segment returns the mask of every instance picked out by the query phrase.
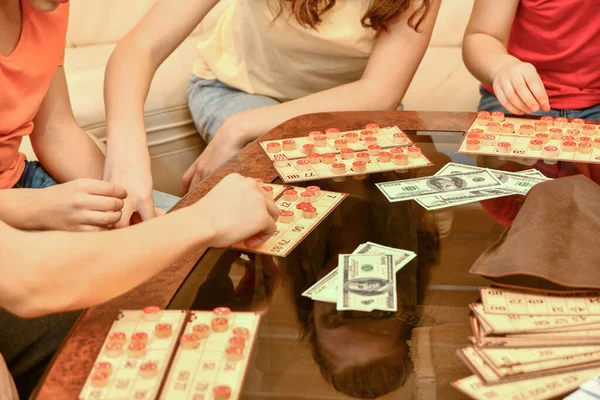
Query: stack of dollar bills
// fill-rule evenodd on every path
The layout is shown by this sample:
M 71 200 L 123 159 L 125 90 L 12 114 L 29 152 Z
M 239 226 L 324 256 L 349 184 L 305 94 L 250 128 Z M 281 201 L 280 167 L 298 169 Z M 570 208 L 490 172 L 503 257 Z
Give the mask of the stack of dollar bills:
M 549 180 L 540 172 L 534 169 L 514 173 L 453 163 L 448 163 L 434 175 L 429 177 L 378 183 L 377 186 L 390 202 L 396 202 L 408 200 L 414 200 L 427 210 L 433 210 L 510 195 L 526 195 L 534 185 Z
M 384 246 L 370 242 L 359 245 L 352 254 L 345 254 L 339 255 L 338 267 L 334 269 L 314 285 L 305 291 L 302 295 L 317 301 L 336 303 L 338 310 L 353 310 L 370 312 L 376 309 L 386 311 L 397 311 L 397 300 L 396 273 L 417 256 L 414 252 Z

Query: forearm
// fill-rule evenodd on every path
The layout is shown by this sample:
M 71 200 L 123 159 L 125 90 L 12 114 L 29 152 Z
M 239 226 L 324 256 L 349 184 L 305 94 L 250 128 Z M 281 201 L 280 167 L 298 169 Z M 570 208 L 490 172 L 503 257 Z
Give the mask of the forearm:
M 42 197 L 42 191 L 38 189 L 4 189 L 0 191 L 0 220 L 9 225 L 17 229 L 26 230 L 44 230 L 43 221 L 44 212 L 42 209 L 46 204 Z
M 41 135 L 34 132 L 31 137 L 32 145 L 39 160 L 44 167 L 58 182 L 62 183 L 81 178 L 102 179 L 104 164 L 104 155 L 96 143 L 74 121 L 58 125 Z
M 382 96 L 381 91 L 376 87 L 371 85 L 366 81 L 360 80 L 277 105 L 248 111 L 237 114 L 235 118 L 243 132 L 240 139 L 245 143 L 253 140 L 282 123 L 296 116 L 319 112 L 349 111 L 392 110 L 397 108 L 406 89 L 400 91 L 394 96 Z
M 151 221 L 125 229 L 97 233 L 77 234 L 56 232 L 38 233 L 26 233 L 15 231 L 10 234 L 10 239 L 14 244 L 6 249 L 3 256 L 8 264 L 19 267 L 10 269 L 3 277 L 4 282 L 18 282 L 2 293 L 4 307 L 17 314 L 30 317 L 59 311 L 89 307 L 120 295 L 142 283 L 192 250 L 207 246 L 213 235 L 211 227 L 206 225 L 206 219 L 188 208 Z
M 468 70 L 481 82 L 486 85 L 491 86 L 496 75 L 500 69 L 512 63 L 519 63 L 520 60 L 509 54 L 505 45 L 495 37 L 484 33 L 473 33 L 465 36 L 463 43 L 463 60 Z

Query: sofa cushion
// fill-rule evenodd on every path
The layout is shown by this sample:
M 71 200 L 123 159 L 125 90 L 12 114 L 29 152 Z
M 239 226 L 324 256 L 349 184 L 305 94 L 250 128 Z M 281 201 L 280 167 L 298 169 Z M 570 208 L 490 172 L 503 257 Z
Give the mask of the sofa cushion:
M 440 46 L 447 47 L 451 46 L 460 47 L 462 44 L 463 37 L 472 8 L 474 0 L 453 0 L 451 1 L 442 1 L 436 24 L 431 41 L 430 46 Z
M 464 65 L 460 47 L 430 47 L 427 51 L 404 98 L 403 102 L 405 110 L 434 111 L 476 111 L 480 96 L 478 92 L 478 82 L 469 72 Z

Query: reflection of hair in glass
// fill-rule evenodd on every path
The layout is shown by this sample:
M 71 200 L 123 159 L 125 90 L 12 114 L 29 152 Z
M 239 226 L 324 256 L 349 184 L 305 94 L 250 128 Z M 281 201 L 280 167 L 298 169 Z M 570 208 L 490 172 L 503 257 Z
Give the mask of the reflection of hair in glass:
M 314 332 L 311 332 L 309 339 L 312 349 L 314 359 L 319 366 L 320 371 L 325 380 L 333 386 L 336 390 L 355 398 L 366 399 L 375 399 L 391 392 L 404 385 L 407 378 L 414 369 L 407 349 L 398 348 L 396 352 L 392 352 L 386 356 L 375 360 L 367 364 L 349 366 L 339 370 L 334 361 L 325 348 L 321 347 Z
M 340 368 L 336 360 L 319 339 L 315 323 L 314 301 L 301 295 L 304 291 L 327 273 L 337 262 L 340 246 L 347 246 L 349 251 L 362 243 L 369 241 L 392 247 L 410 249 L 418 242 L 420 257 L 416 260 L 428 264 L 432 261 L 430 253 L 437 250 L 429 243 L 435 241 L 430 230 L 416 232 L 398 227 L 418 227 L 422 219 L 422 209 L 400 206 L 398 202 L 393 206 L 380 194 L 371 180 L 393 180 L 395 175 L 372 175 L 365 181 L 347 183 L 364 189 L 355 191 L 362 197 L 350 196 L 282 262 L 282 271 L 290 276 L 291 289 L 299 324 L 302 328 L 302 340 L 308 343 L 323 378 L 337 390 L 355 398 L 371 399 L 385 395 L 403 386 L 413 370 L 407 342 L 411 338 L 412 330 L 420 321 L 416 308 L 418 287 L 416 275 L 426 268 L 414 268 L 415 279 L 409 279 L 411 266 L 404 267 L 399 274 L 407 274 L 398 281 L 406 283 L 414 292 L 405 289 L 398 291 L 399 304 L 405 305 L 395 313 L 376 311 L 344 318 L 348 312 L 334 313 L 328 316 L 332 326 L 344 319 L 401 320 L 395 330 L 386 334 L 393 344 L 386 354 L 363 363 L 345 363 L 344 368 Z M 329 188 L 324 181 L 321 189 L 343 191 L 335 187 Z

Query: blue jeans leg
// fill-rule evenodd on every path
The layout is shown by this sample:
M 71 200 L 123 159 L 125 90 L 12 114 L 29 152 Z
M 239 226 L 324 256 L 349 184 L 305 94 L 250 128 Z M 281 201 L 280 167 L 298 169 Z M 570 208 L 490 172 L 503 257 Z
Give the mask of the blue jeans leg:
M 159 208 L 166 211 L 170 211 L 180 200 L 181 198 L 173 195 L 158 191 L 152 190 L 152 195 L 155 207 Z
M 190 86 L 188 89 L 188 104 L 195 124 L 203 140 L 208 143 L 227 119 L 236 114 L 245 111 L 280 104 L 277 100 L 265 96 L 250 94 L 230 87 L 217 80 L 204 80 L 192 75 L 190 79 Z
M 492 112 L 499 111 L 503 112 L 507 114 L 512 114 L 502 106 L 496 96 L 492 94 L 486 90 L 482 87 L 480 87 L 481 100 L 478 106 L 478 111 L 487 111 Z M 531 114 L 535 116 L 544 116 L 561 117 L 561 110 L 552 109 L 547 112 L 540 110 L 536 112 Z
M 34 188 L 38 189 L 50 187 L 58 184 L 56 180 L 45 170 L 39 162 L 35 161 L 31 162 L 25 160 L 25 168 L 18 182 L 14 186 L 14 188 Z

